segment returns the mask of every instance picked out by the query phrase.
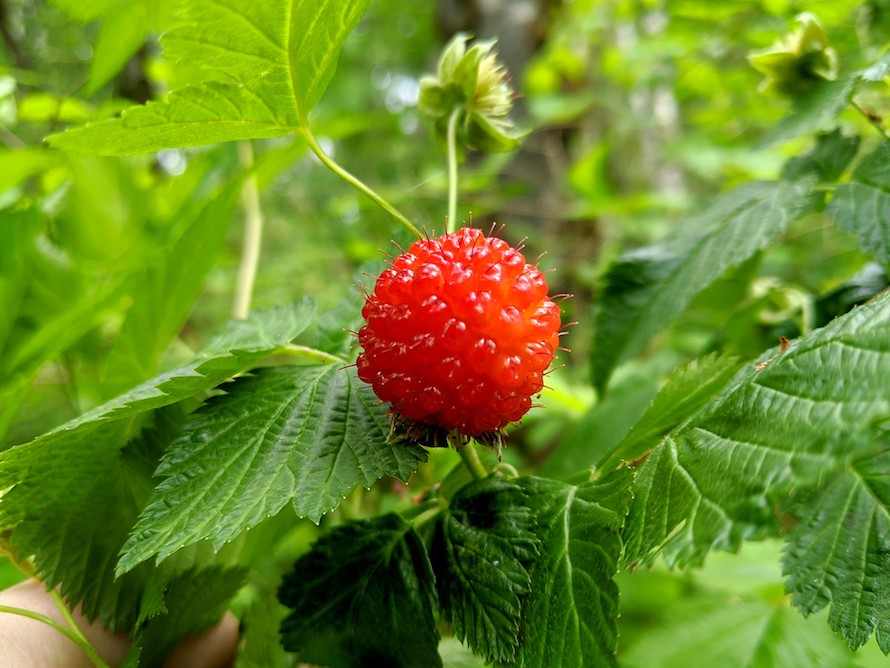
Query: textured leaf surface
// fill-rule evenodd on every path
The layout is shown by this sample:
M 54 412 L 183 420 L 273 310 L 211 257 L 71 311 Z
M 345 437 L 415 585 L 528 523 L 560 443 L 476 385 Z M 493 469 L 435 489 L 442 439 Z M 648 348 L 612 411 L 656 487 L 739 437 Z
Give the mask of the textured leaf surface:
M 718 198 L 708 209 L 684 222 L 681 234 L 661 243 L 631 252 L 621 257 L 607 272 L 598 305 L 592 364 L 595 383 L 602 391 L 616 365 L 640 351 L 652 337 L 685 309 L 693 298 L 729 269 L 740 264 L 780 235 L 791 221 L 814 209 L 816 202 L 802 183 L 756 182 L 745 185 Z
M 526 489 L 514 482 L 491 477 L 473 482 L 460 489 L 450 502 L 448 512 L 443 515 L 437 525 L 431 553 L 441 608 L 455 635 L 489 661 L 513 661 L 519 642 L 521 611 L 520 597 L 530 591 L 530 579 L 527 567 L 536 558 L 538 540 L 533 530 L 535 518 L 528 504 Z
M 174 147 L 194 146 L 226 141 L 282 136 L 296 130 L 323 92 L 334 71 L 341 46 L 368 6 L 368 0 L 279 0 L 268 4 L 243 0 L 197 0 L 182 6 L 183 26 L 170 31 L 162 38 L 168 58 L 208 69 L 215 79 L 173 92 L 167 99 L 128 109 L 119 118 L 91 124 L 47 138 L 52 145 L 67 149 L 109 155 L 127 155 Z
M 161 561 L 181 547 L 209 537 L 218 548 L 291 502 L 298 515 L 317 521 L 358 485 L 369 487 L 386 474 L 405 481 L 425 457 L 423 448 L 403 443 L 388 444 L 389 418 L 370 388 L 356 379 L 354 369 L 343 369 L 339 363 L 320 366 L 288 366 L 258 370 L 253 376 L 242 377 L 226 388 L 226 394 L 209 401 L 184 428 L 182 437 L 172 444 L 156 473 L 164 478 L 133 531 L 118 568 L 122 572 L 155 555 Z
M 734 375 L 740 364 L 735 358 L 711 355 L 695 361 L 675 371 L 668 378 L 649 408 L 627 435 L 615 448 L 602 467 L 607 470 L 615 467 L 622 461 L 630 462 L 640 457 L 657 445 L 661 437 L 700 409 L 724 387 Z
M 170 430 L 148 442 L 152 456 L 134 438 L 145 425 L 144 414 L 162 408 L 209 389 L 261 359 L 289 341 L 311 323 L 315 311 L 312 302 L 305 301 L 294 305 L 257 312 L 247 321 L 236 321 L 205 349 L 195 362 L 161 375 L 38 438 L 0 453 L 0 529 L 15 527 L 11 547 L 22 557 L 33 555 L 37 575 L 51 586 L 62 584 L 62 592 L 74 603 L 82 600 L 85 613 L 90 617 L 101 615 L 112 626 L 131 620 L 137 609 L 136 601 L 142 586 L 139 574 L 115 581 L 113 564 L 139 511 L 153 488 L 151 477 L 160 449 L 168 443 Z
M 860 648 L 877 629 L 878 641 L 885 653 L 890 653 L 890 452 L 855 461 L 831 480 L 824 491 L 813 497 L 803 521 L 794 528 L 782 563 L 788 576 L 787 589 L 793 596 L 793 603 L 805 614 L 815 613 L 831 603 L 829 621 L 853 649 Z
M 884 142 L 872 153 L 865 157 L 853 172 L 851 183 L 842 184 L 837 187 L 826 213 L 837 221 L 841 230 L 856 235 L 859 246 L 864 252 L 869 253 L 885 264 L 890 263 L 890 142 Z
M 874 448 L 873 424 L 890 414 L 890 295 L 884 295 L 792 343 L 786 352 L 770 351 L 758 363 L 745 366 L 722 394 L 695 416 L 665 437 L 638 471 L 626 533 L 628 561 L 648 560 L 654 551 L 661 548 L 669 564 L 699 564 L 710 548 L 736 550 L 743 538 L 776 528 L 771 498 L 812 487 L 833 472 L 844 468 L 852 459 Z
M 285 576 L 278 598 L 293 611 L 283 622 L 281 632 L 285 649 L 296 653 L 300 660 L 340 668 L 358 668 L 374 665 L 402 668 L 433 668 L 443 665 L 437 651 L 438 637 L 433 611 L 436 597 L 433 575 L 423 543 L 408 523 L 397 515 L 389 514 L 370 520 L 342 525 L 321 538 L 307 555 L 297 561 L 292 572 Z
M 537 530 L 542 554 L 531 571 L 531 594 L 524 600 L 520 650 L 515 664 L 530 668 L 569 665 L 594 667 L 616 665 L 618 589 L 612 578 L 616 575 L 621 548 L 620 531 L 630 497 L 630 476 L 625 470 L 596 483 L 574 486 L 542 478 L 517 479 L 528 489 L 530 505 L 537 516 Z
M 795 100 L 792 113 L 777 124 L 760 143 L 764 146 L 773 145 L 809 132 L 828 130 L 836 124 L 837 117 L 847 108 L 861 78 L 861 73 L 854 73 L 834 81 L 826 82 Z

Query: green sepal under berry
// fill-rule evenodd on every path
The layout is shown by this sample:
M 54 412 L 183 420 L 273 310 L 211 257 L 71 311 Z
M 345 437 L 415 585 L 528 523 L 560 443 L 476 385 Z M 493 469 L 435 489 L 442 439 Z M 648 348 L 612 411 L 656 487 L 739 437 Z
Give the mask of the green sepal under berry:
M 397 668 L 435 668 L 442 665 L 437 649 L 439 637 L 434 612 L 436 597 L 434 578 L 426 549 L 411 524 L 394 513 L 375 518 L 341 525 L 319 539 L 309 553 L 300 558 L 285 577 L 279 592 L 280 601 L 293 611 L 282 622 L 281 632 L 284 649 L 296 653 L 299 660 L 339 668 L 359 668 L 375 665 Z
M 508 116 L 512 106 L 513 91 L 506 81 L 507 72 L 498 61 L 494 51 L 495 41 L 476 42 L 468 48 L 469 35 L 457 34 L 446 46 L 440 58 L 437 76 L 428 76 L 421 79 L 418 107 L 422 114 L 434 121 L 438 138 L 444 142 L 447 137 L 449 120 L 454 113 L 458 113 L 456 140 L 461 153 L 471 149 L 487 152 L 503 152 L 513 150 L 518 144 L 519 138 L 511 134 L 513 125 Z
M 454 495 L 446 512 L 440 515 L 436 524 L 430 550 L 442 614 L 457 637 L 489 662 L 513 662 L 518 648 L 522 611 L 521 598 L 530 592 L 531 582 L 528 569 L 538 556 L 539 541 L 534 531 L 535 517 L 528 503 L 528 493 L 521 484 L 498 477 L 489 477 L 468 483 Z

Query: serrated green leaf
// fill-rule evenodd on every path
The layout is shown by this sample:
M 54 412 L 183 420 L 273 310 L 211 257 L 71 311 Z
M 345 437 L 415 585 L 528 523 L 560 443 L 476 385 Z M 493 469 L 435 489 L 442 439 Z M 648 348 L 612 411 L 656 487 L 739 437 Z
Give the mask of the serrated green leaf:
M 885 451 L 877 455 L 854 461 L 851 466 L 834 477 L 825 488 L 811 499 L 802 522 L 793 529 L 783 561 L 784 572 L 788 575 L 787 588 L 793 595 L 793 603 L 807 616 L 831 604 L 829 620 L 833 627 L 854 650 L 864 645 L 880 624 L 887 625 L 890 618 L 890 453 Z M 886 654 L 890 647 L 883 647 Z
M 890 295 L 883 295 L 792 343 L 786 352 L 775 349 L 741 370 L 723 393 L 692 418 L 665 437 L 641 467 L 634 482 L 635 493 L 626 528 L 626 559 L 647 561 L 660 549 L 670 565 L 700 564 L 710 548 L 736 550 L 743 538 L 778 530 L 772 500 L 795 489 L 798 495 L 873 447 L 872 424 L 890 414 Z
M 680 235 L 658 244 L 627 253 L 612 265 L 606 274 L 597 309 L 592 367 L 596 386 L 603 391 L 616 365 L 640 351 L 654 335 L 680 314 L 693 298 L 731 268 L 738 265 L 769 244 L 785 230 L 791 221 L 815 209 L 817 202 L 806 183 L 753 182 L 723 195 L 703 212 L 686 220 Z
M 735 358 L 709 355 L 676 370 L 670 375 L 646 412 L 626 436 L 615 448 L 602 465 L 605 470 L 610 470 L 624 461 L 632 461 L 640 457 L 657 445 L 661 437 L 695 413 L 719 392 L 737 372 L 740 364 Z
M 433 611 L 436 598 L 433 575 L 425 548 L 410 524 L 397 515 L 389 514 L 374 519 L 342 525 L 321 538 L 308 554 L 297 561 L 292 572 L 286 575 L 279 593 L 280 600 L 293 611 L 282 623 L 281 634 L 285 649 L 296 653 L 300 660 L 338 668 L 362 668 L 371 664 L 396 668 L 433 668 L 443 665 L 437 651 L 438 637 Z
M 472 482 L 459 490 L 452 499 L 447 512 L 442 515 L 436 525 L 431 554 L 441 608 L 455 635 L 488 661 L 512 662 L 518 647 L 521 615 L 520 597 L 530 592 L 530 578 L 526 567 L 536 558 L 538 539 L 533 531 L 535 518 L 528 505 L 527 492 L 521 484 L 497 478 L 490 477 Z
M 564 665 L 600 667 L 616 665 L 618 590 L 613 578 L 617 571 L 621 548 L 620 531 L 630 498 L 630 474 L 625 470 L 597 482 L 576 486 L 541 478 L 521 478 L 516 481 L 526 487 L 530 506 L 536 515 L 541 554 L 531 571 L 531 593 L 523 601 L 523 620 L 516 664 L 528 668 L 547 668 Z
M 854 135 L 849 137 L 844 135 L 839 128 L 829 133 L 817 135 L 815 147 L 805 154 L 790 159 L 783 168 L 782 176 L 786 179 L 796 179 L 814 177 L 824 182 L 831 182 L 837 180 L 845 170 L 856 154 L 860 143 L 860 136 Z
M 278 137 L 296 131 L 324 91 L 333 74 L 341 46 L 367 8 L 368 0 L 281 0 L 271 3 L 258 3 L 245 0 L 195 0 L 182 7 L 183 26 L 169 31 L 162 39 L 168 58 L 210 70 L 218 79 L 172 92 L 167 99 L 124 111 L 120 118 L 91 124 L 48 137 L 47 142 L 59 148 L 108 155 L 127 155 L 174 147 L 194 146 L 241 139 Z
M 246 569 L 214 566 L 205 568 L 192 568 L 170 579 L 163 592 L 165 612 L 148 620 L 133 637 L 133 644 L 122 666 L 128 668 L 162 666 L 164 661 L 185 635 L 196 635 L 219 622 L 230 600 L 239 589 L 246 575 Z
M 209 389 L 262 359 L 305 329 L 314 317 L 314 304 L 307 300 L 294 305 L 256 312 L 248 321 L 236 321 L 192 363 L 157 377 L 38 438 L 0 453 L 0 528 L 14 528 L 11 546 L 18 556 L 34 555 L 35 573 L 50 586 L 59 586 L 72 605 L 82 601 L 84 613 L 91 618 L 99 616 L 112 628 L 130 624 L 138 610 L 137 602 L 145 581 L 144 571 L 116 579 L 112 567 L 128 532 L 153 487 L 151 480 L 154 464 L 146 466 L 144 457 L 133 455 L 133 439 L 145 425 L 145 414 L 166 407 Z M 163 439 L 152 441 L 157 450 L 166 446 L 170 433 L 167 429 Z M 231 352 L 221 345 L 227 342 L 237 344 Z M 131 471 L 138 463 L 138 474 Z
M 872 153 L 865 157 L 853 172 L 852 182 L 838 186 L 828 207 L 826 213 L 837 221 L 841 230 L 856 235 L 859 246 L 864 252 L 872 254 L 883 263 L 890 263 L 890 142 L 884 142 Z
M 208 402 L 185 427 L 181 438 L 172 444 L 157 473 L 163 478 L 122 552 L 118 570 L 123 573 L 155 555 L 160 562 L 181 547 L 209 537 L 216 549 L 292 502 L 297 514 L 315 521 L 332 509 L 357 485 L 368 487 L 386 474 L 405 481 L 426 455 L 422 447 L 401 443 L 388 444 L 389 421 L 386 412 L 369 387 L 357 380 L 354 369 L 343 369 L 339 363 L 319 366 L 289 366 L 259 370 L 225 388 L 227 393 Z

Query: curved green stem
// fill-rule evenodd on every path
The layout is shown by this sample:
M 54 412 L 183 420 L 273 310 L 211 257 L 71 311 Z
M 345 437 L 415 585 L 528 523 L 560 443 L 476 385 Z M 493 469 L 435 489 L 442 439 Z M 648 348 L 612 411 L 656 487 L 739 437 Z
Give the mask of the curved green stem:
M 0 613 L 5 613 L 14 614 L 39 621 L 46 624 L 64 635 L 81 648 L 88 655 L 90 659 L 97 668 L 109 668 L 108 664 L 103 661 L 96 651 L 79 631 L 75 632 L 74 630 L 67 628 L 55 620 L 38 612 L 10 606 L 0 605 Z M 70 613 L 65 617 L 70 619 Z M 77 629 L 76 623 L 72 628 Z M 69 622 L 73 624 L 73 618 Z
M 248 317 L 260 257 L 263 223 L 263 217 L 259 201 L 259 191 L 256 174 L 249 174 L 242 188 L 241 198 L 245 214 L 245 228 L 241 261 L 239 269 L 233 311 L 233 318 L 244 319 Z M 248 170 L 253 168 L 254 156 L 252 146 L 249 141 L 238 142 L 239 161 L 243 169 Z
M 402 214 L 381 196 L 352 174 L 339 165 L 329 156 L 324 151 L 309 128 L 308 124 L 304 122 L 299 129 L 308 146 L 319 159 L 324 164 L 342 179 L 360 191 L 390 214 L 399 222 L 419 238 L 423 237 L 419 230 Z
M 446 222 L 446 232 L 453 232 L 457 224 L 457 198 L 458 176 L 456 133 L 457 123 L 461 112 L 461 108 L 455 108 L 452 112 L 449 118 L 447 128 L 447 149 L 448 171 L 448 212 Z
M 457 450 L 463 462 L 473 477 L 477 479 L 488 477 L 488 472 L 479 457 L 478 453 L 471 443 L 466 443 L 458 446 Z
M 276 349 L 276 354 L 302 358 L 327 364 L 330 363 L 337 363 L 344 364 L 348 361 L 343 358 L 320 350 L 305 346 L 294 344 L 287 344 Z

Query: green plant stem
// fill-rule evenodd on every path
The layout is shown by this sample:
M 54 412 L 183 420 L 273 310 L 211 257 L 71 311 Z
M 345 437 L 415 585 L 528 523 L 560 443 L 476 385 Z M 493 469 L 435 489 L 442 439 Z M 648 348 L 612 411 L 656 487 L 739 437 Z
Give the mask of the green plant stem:
M 259 201 L 259 189 L 255 174 L 249 174 L 242 188 L 241 198 L 245 214 L 245 223 L 242 256 L 238 276 L 232 317 L 242 320 L 248 316 L 259 262 L 262 238 L 263 216 Z M 252 145 L 249 141 L 238 142 L 239 161 L 242 169 L 250 171 L 253 167 L 254 157 Z
M 458 170 L 457 159 L 456 130 L 458 120 L 461 112 L 461 108 L 454 108 L 448 121 L 446 142 L 447 140 L 448 184 L 448 212 L 446 222 L 446 232 L 452 232 L 456 229 L 457 211 Z
M 477 479 L 488 477 L 488 472 L 482 463 L 476 450 L 471 443 L 466 443 L 458 446 L 457 450 L 463 462 L 473 477 Z
M 305 121 L 299 129 L 309 147 L 319 159 L 324 164 L 342 179 L 360 191 L 395 218 L 399 222 L 419 238 L 423 236 L 417 228 L 402 214 L 381 196 L 364 183 L 333 160 L 321 147 Z
M 884 126 L 882 118 L 878 115 L 863 106 L 856 98 L 852 98 L 851 101 L 852 106 L 863 115 L 868 122 L 882 135 L 884 139 L 890 139 L 890 130 Z
M 55 620 L 38 612 L 10 606 L 0 605 L 0 613 L 5 613 L 14 614 L 39 621 L 46 624 L 64 635 L 81 648 L 88 655 L 90 659 L 97 668 L 109 668 L 108 664 L 103 661 L 96 651 L 89 643 L 77 628 L 76 624 L 72 627 L 78 631 L 67 628 Z M 73 625 L 73 619 L 70 619 L 70 613 L 65 616 Z
M 276 350 L 276 354 L 302 358 L 323 363 L 339 363 L 344 364 L 348 361 L 343 358 L 320 350 L 305 346 L 293 344 L 288 344 Z

